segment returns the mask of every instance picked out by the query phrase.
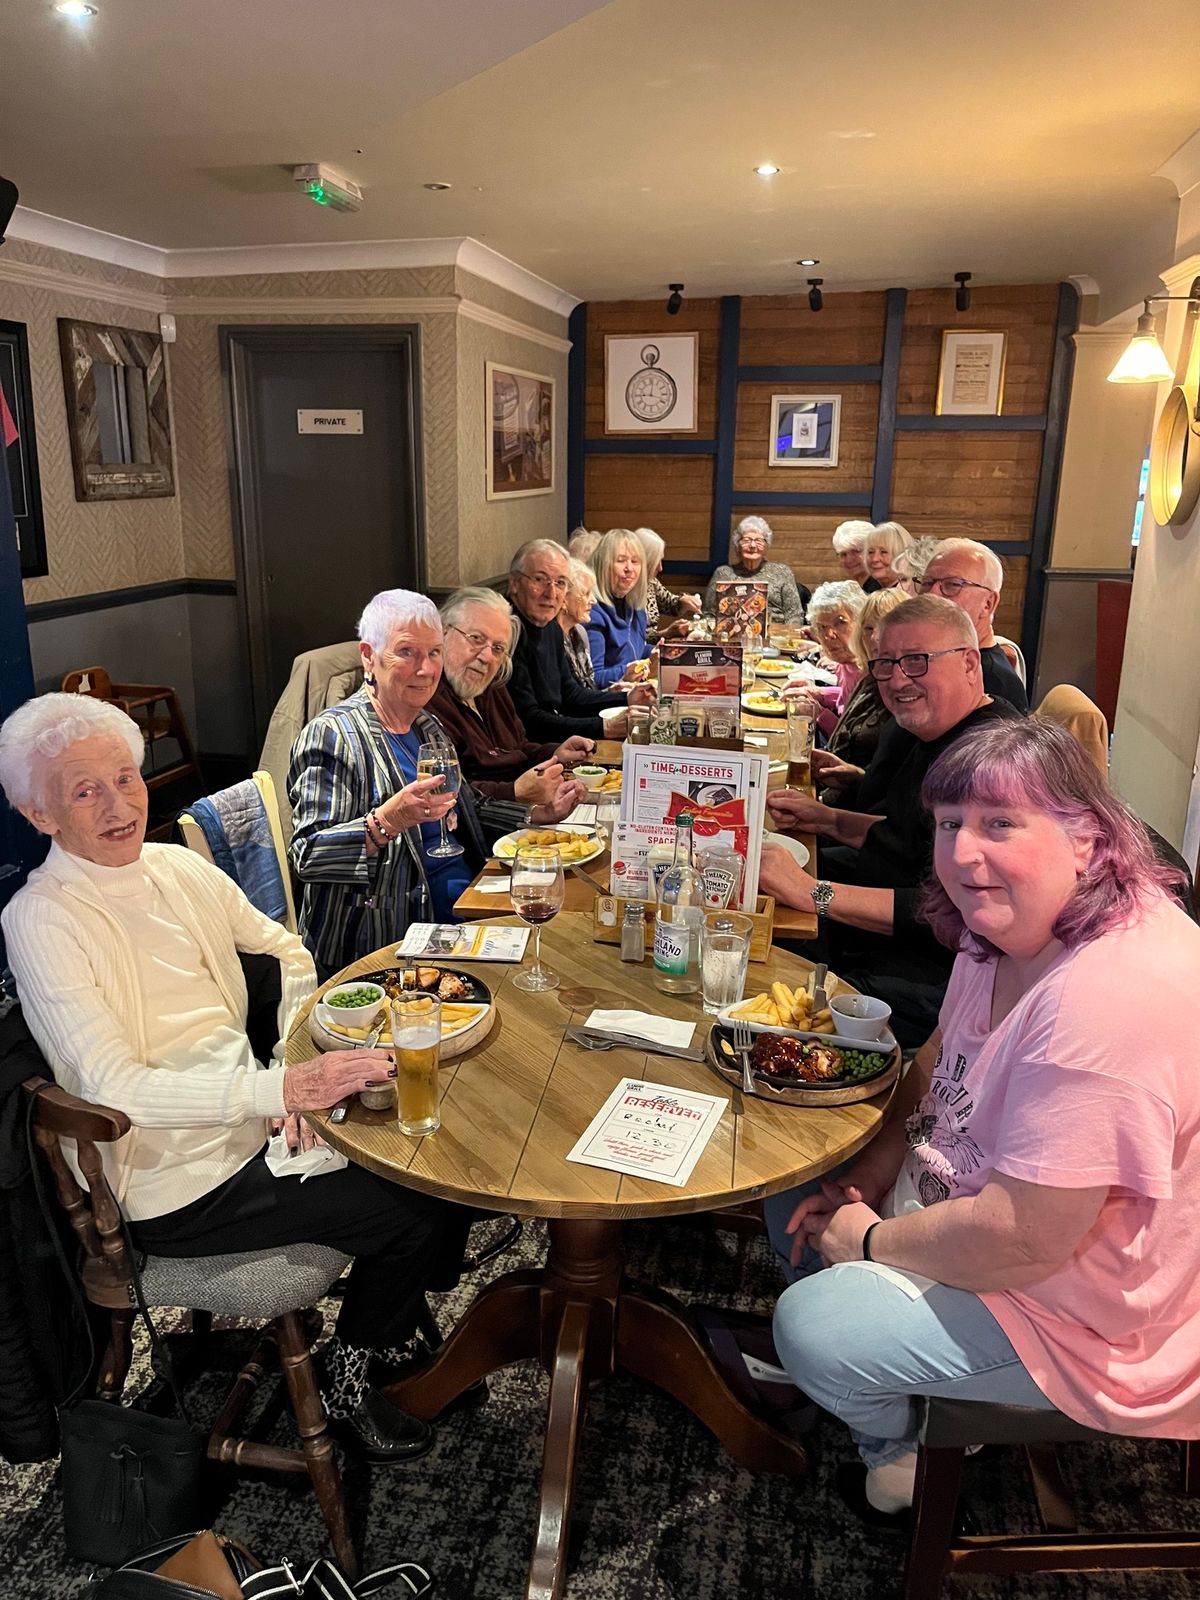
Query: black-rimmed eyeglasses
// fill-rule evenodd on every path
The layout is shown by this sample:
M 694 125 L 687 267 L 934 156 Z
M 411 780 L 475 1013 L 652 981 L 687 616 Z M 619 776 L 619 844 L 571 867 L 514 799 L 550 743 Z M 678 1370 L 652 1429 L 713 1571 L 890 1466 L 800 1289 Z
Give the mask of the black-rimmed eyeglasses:
M 930 660 L 956 653 L 962 653 L 970 647 L 954 647 L 934 652 L 907 653 L 898 657 L 883 657 L 868 661 L 868 670 L 875 680 L 881 682 L 890 680 L 898 665 L 909 680 L 919 679 L 927 674 Z
M 488 647 L 496 658 L 502 660 L 506 658 L 509 652 L 507 645 L 499 643 L 479 633 L 462 629 L 461 627 L 451 624 L 449 628 L 464 638 L 476 655 L 481 654 L 485 647 Z
M 963 590 L 968 587 L 980 588 L 989 593 L 997 592 L 989 586 L 956 577 L 947 577 L 931 579 L 921 579 L 917 585 L 918 593 L 925 594 L 935 592 L 942 597 L 952 601 L 956 600 Z

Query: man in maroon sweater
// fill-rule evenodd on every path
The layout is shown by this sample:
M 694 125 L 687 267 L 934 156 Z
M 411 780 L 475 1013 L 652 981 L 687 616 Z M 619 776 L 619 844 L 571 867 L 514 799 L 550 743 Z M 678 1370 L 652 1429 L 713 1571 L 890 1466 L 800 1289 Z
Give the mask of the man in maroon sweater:
M 482 795 L 521 801 L 532 807 L 551 809 L 550 821 L 566 815 L 587 794 L 583 785 L 565 775 L 564 769 L 587 759 L 594 749 L 594 741 L 576 734 L 557 745 L 530 741 L 506 686 L 518 625 L 508 601 L 493 590 L 463 587 L 443 605 L 444 650 L 443 675 L 428 708 L 439 719 L 457 749 L 464 778 Z

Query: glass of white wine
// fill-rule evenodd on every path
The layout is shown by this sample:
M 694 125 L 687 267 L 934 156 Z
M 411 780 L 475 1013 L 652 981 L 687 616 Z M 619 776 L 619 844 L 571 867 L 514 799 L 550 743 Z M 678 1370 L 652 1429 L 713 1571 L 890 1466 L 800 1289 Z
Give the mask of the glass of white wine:
M 513 986 L 527 992 L 538 992 L 558 988 L 559 975 L 541 965 L 540 938 L 542 925 L 557 915 L 564 902 L 565 891 L 562 861 L 558 851 L 541 846 L 525 846 L 518 850 L 511 868 L 510 893 L 514 910 L 518 916 L 535 930 L 534 966 L 512 978 Z
M 418 753 L 417 778 L 442 777 L 442 792 L 457 794 L 461 786 L 461 774 L 457 754 L 451 745 L 438 742 L 421 743 Z M 450 858 L 464 855 L 463 847 L 450 837 L 444 815 L 440 820 L 440 836 L 437 843 L 425 852 L 432 858 Z

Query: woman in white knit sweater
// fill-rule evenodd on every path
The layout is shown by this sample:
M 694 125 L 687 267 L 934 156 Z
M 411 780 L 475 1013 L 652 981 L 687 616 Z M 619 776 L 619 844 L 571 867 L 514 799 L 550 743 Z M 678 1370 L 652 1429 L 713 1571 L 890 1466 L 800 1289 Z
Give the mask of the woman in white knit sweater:
M 299 1113 L 328 1106 L 394 1072 L 386 1051 L 333 1052 L 293 1066 L 256 1062 L 246 1031 L 247 990 L 238 952 L 273 956 L 281 969 L 280 1040 L 297 1007 L 315 988 L 314 962 L 298 938 L 256 910 L 230 877 L 177 845 L 144 845 L 148 795 L 141 774 L 143 738 L 135 722 L 113 705 L 76 695 L 51 694 L 27 702 L 0 727 L 0 782 L 10 802 L 52 843 L 46 860 L 4 910 L 3 930 L 25 1017 L 59 1084 L 85 1099 L 121 1108 L 131 1119 L 131 1132 L 106 1151 L 108 1177 L 142 1247 L 157 1255 L 202 1256 L 302 1242 L 326 1243 L 356 1256 L 333 1340 L 325 1353 L 325 1391 L 330 1416 L 379 1463 L 411 1459 L 430 1448 L 429 1426 L 400 1412 L 366 1384 L 372 1354 L 397 1362 L 406 1355 L 424 1290 L 444 1251 L 448 1208 L 352 1166 L 304 1183 L 274 1178 L 262 1159 L 271 1120 L 283 1125 L 291 1148 L 314 1142 Z

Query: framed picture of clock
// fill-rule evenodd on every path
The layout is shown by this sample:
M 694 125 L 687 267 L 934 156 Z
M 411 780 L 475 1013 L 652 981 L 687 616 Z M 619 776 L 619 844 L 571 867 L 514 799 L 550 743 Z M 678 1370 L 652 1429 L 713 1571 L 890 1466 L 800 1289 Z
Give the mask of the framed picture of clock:
M 486 362 L 487 465 L 486 470 L 486 499 L 504 500 L 552 493 L 554 486 L 554 379 L 493 362 Z
M 838 465 L 841 395 L 772 395 L 769 466 L 834 468 Z
M 689 433 L 697 430 L 698 333 L 631 336 L 606 335 L 605 343 L 605 434 Z

